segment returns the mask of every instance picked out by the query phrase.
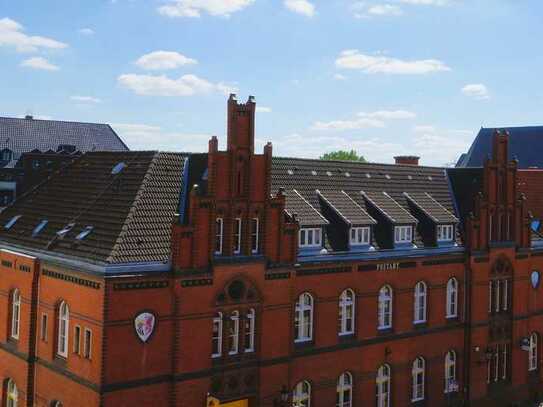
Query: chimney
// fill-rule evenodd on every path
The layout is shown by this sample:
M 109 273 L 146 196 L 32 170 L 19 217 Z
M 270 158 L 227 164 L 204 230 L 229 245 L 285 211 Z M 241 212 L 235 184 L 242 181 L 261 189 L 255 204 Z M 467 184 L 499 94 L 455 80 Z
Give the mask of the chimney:
M 395 161 L 395 164 L 400 165 L 409 165 L 418 166 L 420 157 L 418 156 L 396 156 L 394 157 Z
M 31 115 L 25 115 L 25 119 L 28 120 L 33 120 L 33 116 Z

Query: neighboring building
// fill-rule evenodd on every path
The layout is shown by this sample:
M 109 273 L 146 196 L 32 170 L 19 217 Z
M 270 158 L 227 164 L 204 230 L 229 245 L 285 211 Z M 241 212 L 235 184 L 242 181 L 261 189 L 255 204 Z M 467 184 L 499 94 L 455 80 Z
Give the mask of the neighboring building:
M 507 406 L 513 401 L 540 399 L 543 316 L 540 282 L 543 265 L 543 242 L 528 200 L 519 192 L 543 181 L 543 172 L 532 170 L 529 181 L 507 157 L 508 135 L 495 133 L 491 159 L 480 168 L 450 169 L 418 166 L 412 157 L 394 165 L 272 157 L 272 144 L 265 145 L 263 154 L 254 153 L 254 99 L 240 105 L 232 95 L 228 103 L 227 151 L 219 151 L 217 137 L 210 140 L 208 154 L 140 152 L 87 153 L 69 163 L 0 214 L 0 375 L 4 406 L 202 406 L 253 407 L 260 406 L 326 407 L 459 406 Z
M 0 206 L 5 206 L 29 187 L 44 179 L 60 166 L 61 162 L 66 162 L 69 155 L 76 155 L 89 151 L 128 151 L 127 147 L 109 125 L 105 124 L 84 123 L 34 119 L 31 115 L 23 119 L 0 117 Z M 29 175 L 27 166 L 23 165 L 23 156 L 27 153 L 33 153 L 33 159 L 29 162 L 32 174 L 26 179 Z M 40 178 L 36 179 L 37 174 Z

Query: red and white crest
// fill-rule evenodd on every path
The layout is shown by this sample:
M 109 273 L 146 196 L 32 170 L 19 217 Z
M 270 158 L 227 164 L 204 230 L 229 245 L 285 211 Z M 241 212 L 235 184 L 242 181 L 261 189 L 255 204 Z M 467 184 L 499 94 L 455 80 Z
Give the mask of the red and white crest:
M 138 336 L 143 343 L 147 342 L 154 330 L 155 326 L 156 319 L 155 315 L 150 312 L 146 311 L 142 312 L 135 317 L 134 322 L 135 329 Z

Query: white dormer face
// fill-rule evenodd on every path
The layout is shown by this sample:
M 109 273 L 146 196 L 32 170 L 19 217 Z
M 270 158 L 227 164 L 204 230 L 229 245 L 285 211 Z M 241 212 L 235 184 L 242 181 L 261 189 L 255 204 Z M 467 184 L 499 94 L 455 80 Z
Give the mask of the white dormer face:
M 454 234 L 454 226 L 450 224 L 446 225 L 438 225 L 437 228 L 437 241 L 440 242 L 448 242 L 453 240 Z
M 314 248 L 322 246 L 322 228 L 301 228 L 299 232 L 299 248 Z
M 370 245 L 370 227 L 351 227 L 350 232 L 350 246 Z
M 395 226 L 394 230 L 394 234 L 395 238 L 394 239 L 395 243 L 411 243 L 413 239 L 413 226 L 409 225 L 405 226 Z

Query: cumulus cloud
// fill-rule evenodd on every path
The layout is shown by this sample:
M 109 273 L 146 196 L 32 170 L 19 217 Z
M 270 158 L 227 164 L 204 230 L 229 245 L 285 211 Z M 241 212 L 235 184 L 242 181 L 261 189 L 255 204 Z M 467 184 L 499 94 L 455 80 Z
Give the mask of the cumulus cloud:
M 338 80 L 342 81 L 347 79 L 347 77 L 341 74 L 334 74 L 333 78 L 336 80 Z
M 414 134 L 411 143 L 411 150 L 415 151 L 417 155 L 420 155 L 426 162 L 440 166 L 449 165 L 456 162 L 460 154 L 468 150 L 470 145 L 473 140 L 473 132 L 468 130 L 442 129 L 427 125 L 421 126 L 414 126 L 413 132 Z
M 191 74 L 182 76 L 176 79 L 170 78 L 164 75 L 157 76 L 151 75 L 127 74 L 123 74 L 118 77 L 118 83 L 122 86 L 133 91 L 138 95 L 155 96 L 191 96 L 196 94 L 209 93 L 217 91 L 226 94 L 235 93 L 236 88 L 223 83 L 215 84 Z
M 311 127 L 312 130 L 317 130 L 321 131 L 330 130 L 340 131 L 349 130 L 354 130 L 372 128 L 385 128 L 388 120 L 412 119 L 416 117 L 415 113 L 404 110 L 380 110 L 373 112 L 361 112 L 357 114 L 357 117 L 351 120 L 337 120 L 325 122 L 321 121 L 315 122 Z
M 50 38 L 39 36 L 32 36 L 25 34 L 23 26 L 17 22 L 9 18 L 2 18 L 0 21 L 0 46 L 10 46 L 15 48 L 19 52 L 35 52 L 41 49 L 62 49 L 67 47 L 68 45 Z
M 461 92 L 465 95 L 469 97 L 471 97 L 478 100 L 482 100 L 489 99 L 490 97 L 489 92 L 487 88 L 484 84 L 468 84 L 461 89 Z
M 419 5 L 438 6 L 444 6 L 449 4 L 452 2 L 449 0 L 397 0 L 401 3 L 412 5 Z
M 141 56 L 136 62 L 137 65 L 146 70 L 166 70 L 175 69 L 187 65 L 196 64 L 197 62 L 195 59 L 189 58 L 177 52 L 159 50 Z
M 451 69 L 443 62 L 435 59 L 415 60 L 403 60 L 396 58 L 381 56 L 374 56 L 360 53 L 358 50 L 346 50 L 341 52 L 340 56 L 335 61 L 336 67 L 343 69 L 360 70 L 366 73 L 373 74 L 381 73 L 386 74 L 400 74 L 417 75 L 443 71 L 450 71 Z
M 366 12 L 370 15 L 381 16 L 398 16 L 403 14 L 402 10 L 399 6 L 388 4 L 379 4 L 377 5 L 369 6 Z
M 358 113 L 358 117 L 365 117 L 374 119 L 387 120 L 409 119 L 413 119 L 416 117 L 416 113 L 404 110 L 380 110 L 373 112 L 368 113 L 362 112 Z
M 71 100 L 76 102 L 90 104 L 97 104 L 102 102 L 101 99 L 89 96 L 82 96 L 76 95 L 70 97 Z
M 315 7 L 312 3 L 307 0 L 284 0 L 284 4 L 287 9 L 296 13 L 309 17 L 313 17 L 315 13 Z
M 52 71 L 56 71 L 60 69 L 59 67 L 49 62 L 49 61 L 42 57 L 33 57 L 28 59 L 27 59 L 22 62 L 21 65 L 23 67 L 34 69 Z
M 256 108 L 256 112 L 267 113 L 273 112 L 271 111 L 273 110 L 269 107 L 261 106 L 257 106 Z
M 208 13 L 209 15 L 216 16 L 229 17 L 232 13 L 237 12 L 253 4 L 255 0 L 174 0 L 169 4 L 158 7 L 158 12 L 162 15 L 170 17 L 189 17 L 196 18 L 201 16 L 202 12 Z
M 95 34 L 95 31 L 93 29 L 89 28 L 82 28 L 78 30 L 79 33 L 86 36 L 91 36 Z

